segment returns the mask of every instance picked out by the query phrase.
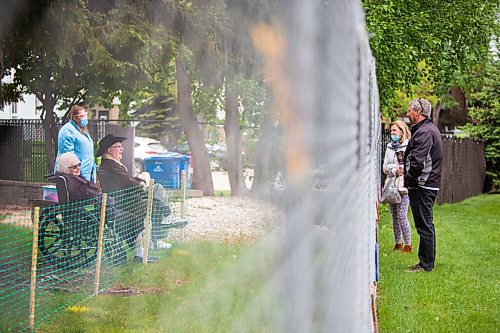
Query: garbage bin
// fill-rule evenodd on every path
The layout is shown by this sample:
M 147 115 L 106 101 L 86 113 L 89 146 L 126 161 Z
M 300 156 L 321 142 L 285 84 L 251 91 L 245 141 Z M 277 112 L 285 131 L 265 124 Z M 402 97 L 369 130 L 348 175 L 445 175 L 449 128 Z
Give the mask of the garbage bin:
M 168 188 L 179 189 L 181 186 L 181 171 L 189 169 L 189 157 L 176 153 L 167 153 L 144 158 L 144 170 L 149 173 L 156 183 L 159 183 Z

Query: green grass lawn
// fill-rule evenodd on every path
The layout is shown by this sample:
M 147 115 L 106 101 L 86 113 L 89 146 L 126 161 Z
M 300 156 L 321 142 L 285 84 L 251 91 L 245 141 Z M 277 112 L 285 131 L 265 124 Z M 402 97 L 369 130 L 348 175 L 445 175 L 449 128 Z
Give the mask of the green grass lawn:
M 273 332 L 276 312 L 284 304 L 277 304 L 278 288 L 273 274 L 276 270 L 275 246 L 263 241 L 255 244 L 194 241 L 176 245 L 160 263 L 144 266 L 130 263 L 120 269 L 119 279 L 112 289 L 116 292 L 103 294 L 89 299 L 83 305 L 66 308 L 39 324 L 39 332 Z M 382 208 L 382 219 L 379 225 L 380 259 L 380 277 L 377 302 L 378 308 L 379 332 L 499 332 L 500 267 L 499 263 L 500 237 L 498 232 L 500 221 L 500 195 L 484 195 L 458 204 L 439 206 L 434 210 L 437 238 L 437 260 L 435 270 L 430 273 L 406 273 L 405 269 L 418 261 L 416 252 L 407 256 L 392 252 L 393 240 L 391 220 L 386 208 Z M 418 248 L 418 235 L 413 231 L 413 245 Z
M 145 268 L 139 265 L 130 264 L 124 267 L 120 280 L 113 289 L 126 290 L 134 295 L 104 294 L 91 298 L 82 305 L 65 309 L 39 327 L 41 332 L 240 332 L 246 331 L 259 332 L 272 332 L 271 321 L 267 316 L 270 312 L 262 304 L 272 305 L 276 296 L 272 290 L 267 290 L 267 282 L 271 279 L 268 275 L 272 259 L 264 245 L 230 244 L 201 241 L 183 244 L 173 248 L 170 254 L 159 263 L 149 265 Z M 260 299 L 257 307 L 254 303 L 256 298 Z
M 380 279 L 378 287 L 379 325 L 379 332 L 500 332 L 500 232 L 500 195 L 482 195 L 457 204 L 436 206 L 434 212 L 437 244 L 436 265 L 431 273 L 406 273 L 405 268 L 418 262 L 418 234 L 412 229 L 413 254 L 404 256 L 399 252 L 393 252 L 394 241 L 391 218 L 387 209 L 383 209 L 381 221 L 379 225 L 380 265 Z M 414 227 L 410 212 L 410 224 Z

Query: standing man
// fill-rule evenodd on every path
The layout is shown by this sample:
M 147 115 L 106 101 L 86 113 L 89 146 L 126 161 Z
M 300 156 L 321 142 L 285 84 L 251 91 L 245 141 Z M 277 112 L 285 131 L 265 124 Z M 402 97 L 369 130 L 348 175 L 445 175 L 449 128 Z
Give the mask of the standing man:
M 433 207 L 440 185 L 443 148 L 441 135 L 438 129 L 429 118 L 431 113 L 431 103 L 426 99 L 421 98 L 412 100 L 409 104 L 407 115 L 412 125 L 411 130 L 411 137 L 404 155 L 405 165 L 404 172 L 405 186 L 409 191 L 409 197 L 416 230 L 420 237 L 418 253 L 419 263 L 409 268 L 410 272 L 432 271 L 435 263 L 436 247 L 435 230 L 433 220 Z

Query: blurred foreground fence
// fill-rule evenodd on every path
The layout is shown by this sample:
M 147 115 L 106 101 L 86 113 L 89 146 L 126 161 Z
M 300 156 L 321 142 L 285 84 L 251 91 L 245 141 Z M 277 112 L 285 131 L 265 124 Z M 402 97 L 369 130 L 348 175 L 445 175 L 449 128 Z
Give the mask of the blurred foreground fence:
M 443 160 L 441 186 L 436 200 L 438 204 L 459 202 L 471 197 L 476 196 L 483 193 L 486 172 L 485 149 L 485 142 L 469 138 L 460 138 L 446 135 L 442 135 L 443 141 Z M 390 130 L 383 130 L 381 155 L 381 165 L 383 164 L 383 160 L 386 148 L 390 141 Z M 385 176 L 381 170 L 382 185 L 385 182 Z
M 0 314 L 0 332 L 33 331 L 45 320 L 60 310 L 82 302 L 91 297 L 104 292 L 116 283 L 133 265 L 131 258 L 142 243 L 144 259 L 148 254 L 163 257 L 171 245 L 163 240 L 176 241 L 184 240 L 184 233 L 188 223 L 186 205 L 186 184 L 184 176 L 181 190 L 158 191 L 158 185 L 153 186 L 146 192 L 139 188 L 132 188 L 108 193 L 101 196 L 67 204 L 58 204 L 17 212 L 0 212 Z

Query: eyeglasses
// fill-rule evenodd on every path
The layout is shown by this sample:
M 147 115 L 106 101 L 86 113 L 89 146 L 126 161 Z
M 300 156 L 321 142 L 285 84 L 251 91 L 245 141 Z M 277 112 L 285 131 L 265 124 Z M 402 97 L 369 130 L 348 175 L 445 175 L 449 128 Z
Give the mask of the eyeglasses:
M 121 145 L 115 145 L 117 146 L 114 145 L 109 148 L 119 148 L 123 149 L 123 146 Z
M 76 169 L 81 168 L 81 163 L 79 163 L 72 166 L 69 166 L 68 169 Z
M 421 113 L 425 110 L 422 103 L 421 104 L 421 99 L 420 98 L 417 100 L 421 108 Z

